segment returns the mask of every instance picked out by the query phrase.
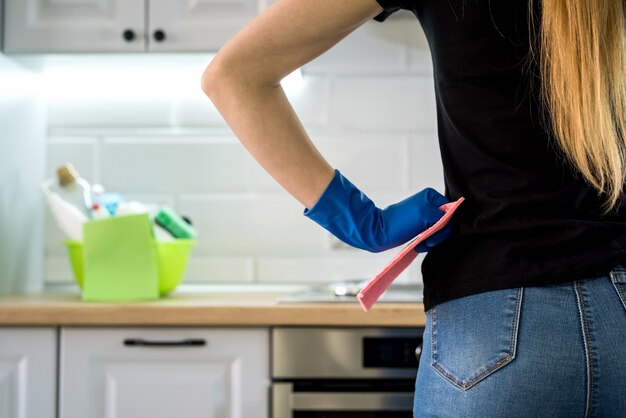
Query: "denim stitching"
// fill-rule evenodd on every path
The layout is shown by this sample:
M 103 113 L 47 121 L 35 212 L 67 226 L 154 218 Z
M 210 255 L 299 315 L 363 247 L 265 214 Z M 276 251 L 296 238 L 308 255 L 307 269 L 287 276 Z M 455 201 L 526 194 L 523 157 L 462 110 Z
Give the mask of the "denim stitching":
M 612 281 L 612 284 L 616 291 L 621 302 L 625 309 L 626 309 L 626 302 L 625 297 L 622 291 L 623 290 L 620 290 L 616 282 Z
M 491 367 L 479 375 L 471 379 L 466 383 L 463 383 L 444 369 L 436 360 L 435 324 L 435 320 L 432 321 L 431 334 L 432 357 L 431 366 L 436 370 L 444 377 L 456 386 L 465 391 L 469 389 L 488 376 L 503 367 L 514 359 L 516 355 L 517 338 L 519 326 L 519 322 L 521 310 L 521 304 L 523 296 L 523 287 L 518 289 L 516 297 L 516 302 L 513 323 L 510 340 L 509 352 L 503 358 L 499 360 Z M 434 317 L 434 307 L 433 309 L 433 319 Z
M 626 283 L 626 270 L 619 267 L 618 268 L 614 268 L 609 274 L 612 280 L 619 283 Z
M 519 325 L 521 313 L 521 307 L 523 298 L 524 288 L 520 287 L 518 291 L 515 310 L 515 319 L 513 324 L 513 328 L 511 332 L 511 340 L 512 344 L 510 348 L 512 352 L 512 358 L 513 360 L 516 356 L 517 342 Z
M 611 273 L 610 271 L 611 282 L 616 291 L 619 298 L 621 302 L 625 309 L 626 309 L 626 298 L 623 291 L 618 287 L 618 283 L 617 274 L 620 274 L 613 271 Z
M 584 347 L 587 378 L 587 387 L 585 413 L 584 418 L 590 416 L 591 408 L 591 397 L 592 387 L 594 380 L 593 372 L 591 362 L 591 357 L 589 347 L 589 329 L 586 314 L 584 310 L 582 293 L 579 281 L 574 281 L 574 289 L 578 308 Z
M 614 273 L 615 272 L 622 273 L 626 272 L 626 266 L 624 265 L 618 265 L 613 268 Z

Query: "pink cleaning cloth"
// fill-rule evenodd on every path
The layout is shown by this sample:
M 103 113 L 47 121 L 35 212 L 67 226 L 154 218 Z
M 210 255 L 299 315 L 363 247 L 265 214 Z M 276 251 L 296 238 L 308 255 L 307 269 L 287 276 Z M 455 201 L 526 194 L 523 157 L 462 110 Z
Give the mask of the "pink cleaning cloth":
M 450 220 L 456 210 L 465 199 L 462 197 L 456 201 L 448 203 L 438 207 L 446 213 L 435 224 L 418 235 L 393 258 L 358 294 L 357 298 L 362 307 L 365 312 L 369 311 L 379 298 L 386 290 L 389 286 L 412 262 L 417 257 L 418 253 L 414 250 L 416 246 L 443 228 Z

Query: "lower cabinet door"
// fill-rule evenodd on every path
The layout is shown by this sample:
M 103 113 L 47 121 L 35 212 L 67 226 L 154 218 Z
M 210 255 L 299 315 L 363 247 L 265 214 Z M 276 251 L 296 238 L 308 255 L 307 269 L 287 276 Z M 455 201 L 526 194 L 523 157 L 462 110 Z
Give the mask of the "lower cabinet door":
M 0 418 L 56 418 L 57 332 L 55 328 L 0 328 Z
M 63 328 L 61 334 L 60 416 L 64 418 L 136 418 L 140 417 L 161 418 L 267 418 L 269 395 L 269 329 L 168 328 L 160 329 L 136 328 L 101 329 L 87 328 Z

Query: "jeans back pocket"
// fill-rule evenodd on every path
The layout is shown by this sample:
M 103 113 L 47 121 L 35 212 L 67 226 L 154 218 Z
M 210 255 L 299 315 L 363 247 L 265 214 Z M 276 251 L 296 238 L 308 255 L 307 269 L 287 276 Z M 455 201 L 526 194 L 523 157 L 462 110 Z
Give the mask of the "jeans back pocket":
M 468 390 L 486 377 L 508 364 L 515 358 L 523 288 L 492 291 L 468 296 L 439 304 L 430 310 L 431 320 L 432 367 L 447 380 L 461 389 Z

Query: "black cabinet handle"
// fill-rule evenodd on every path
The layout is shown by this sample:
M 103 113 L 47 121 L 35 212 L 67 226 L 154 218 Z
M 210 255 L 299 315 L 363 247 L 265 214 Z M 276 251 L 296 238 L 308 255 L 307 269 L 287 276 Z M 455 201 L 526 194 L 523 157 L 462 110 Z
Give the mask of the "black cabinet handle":
M 140 339 L 136 339 L 130 338 L 124 340 L 124 346 L 131 347 L 196 347 L 200 347 L 208 345 L 205 339 L 188 339 L 177 341 L 155 341 Z
M 132 30 L 128 29 L 123 32 L 123 37 L 125 41 L 130 42 L 134 40 L 136 36 L 135 37 L 135 32 Z
M 158 30 L 155 30 L 154 35 L 153 33 L 154 38 L 157 42 L 161 42 L 165 40 L 166 39 L 166 35 L 164 31 L 160 29 L 156 29 Z

